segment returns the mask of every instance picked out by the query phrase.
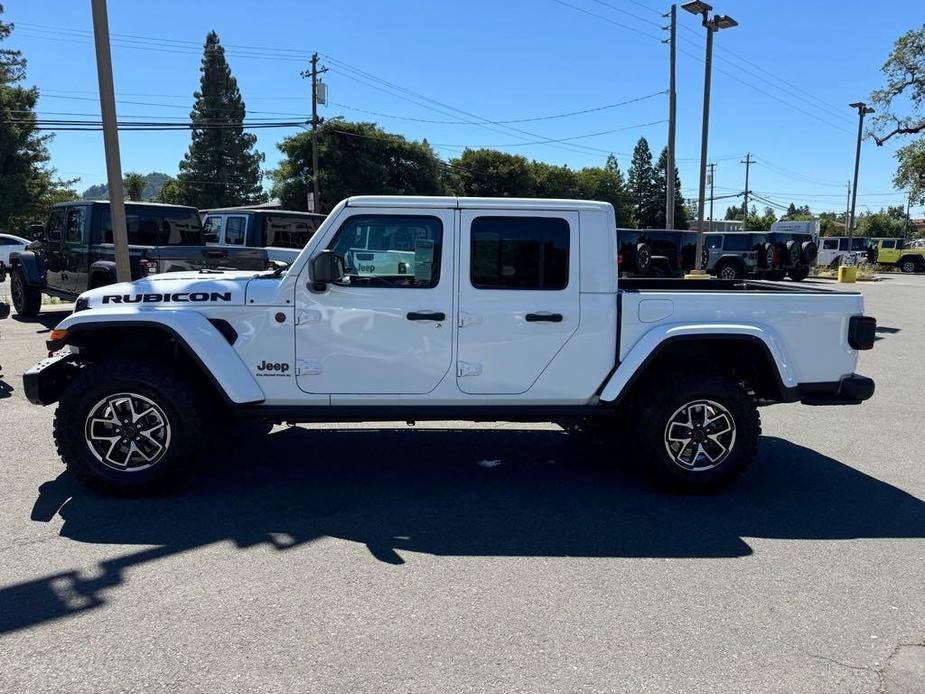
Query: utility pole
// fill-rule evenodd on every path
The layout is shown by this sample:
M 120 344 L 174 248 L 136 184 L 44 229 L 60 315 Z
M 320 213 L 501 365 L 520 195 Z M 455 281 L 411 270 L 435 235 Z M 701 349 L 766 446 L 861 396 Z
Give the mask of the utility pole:
M 312 163 L 312 179 L 313 183 L 312 212 L 320 212 L 319 169 L 317 135 L 317 127 L 321 121 L 318 116 L 317 111 L 318 103 L 327 103 L 326 94 L 319 100 L 319 84 L 318 76 L 326 72 L 328 68 L 318 68 L 319 58 L 317 52 L 312 54 L 310 75 L 311 79 L 312 110 L 311 123 Z M 307 76 L 303 71 L 302 76 Z
M 110 204 L 111 223 L 116 266 L 116 278 L 118 282 L 132 282 L 128 248 L 126 216 L 122 192 L 123 188 L 113 78 L 106 0 L 91 0 L 92 17 L 94 32 L 106 165 Z
M 743 230 L 747 229 L 749 186 L 749 173 L 750 165 L 754 163 L 749 152 L 746 156 L 745 160 L 740 162 L 746 165 L 743 209 L 744 215 Z
M 669 63 L 670 67 L 669 82 L 669 123 L 667 153 L 666 189 L 666 227 L 673 230 L 675 226 L 675 142 L 676 120 L 676 38 L 677 6 L 672 3 L 669 14 L 670 24 L 668 28 L 670 32 L 669 45 Z
M 853 184 L 848 234 L 849 238 L 849 249 L 851 246 L 851 240 L 855 224 L 855 216 L 859 169 L 860 155 L 863 130 L 863 124 L 865 115 L 873 113 L 874 109 L 869 107 L 863 102 L 856 102 L 849 105 L 850 107 L 858 109 L 859 120 L 854 171 Z
M 710 170 L 709 176 L 710 192 L 710 201 L 709 224 L 709 231 L 713 231 L 714 208 L 713 210 L 714 200 L 714 180 L 716 163 L 709 163 L 708 166 Z
M 847 181 L 847 196 L 845 216 L 845 228 L 846 234 L 850 223 L 850 216 L 851 196 L 852 186 L 851 181 Z

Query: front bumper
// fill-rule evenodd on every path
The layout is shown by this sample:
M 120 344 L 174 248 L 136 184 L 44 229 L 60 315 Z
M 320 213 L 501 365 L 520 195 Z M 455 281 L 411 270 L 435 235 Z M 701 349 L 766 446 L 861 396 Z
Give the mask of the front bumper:
M 45 359 L 31 367 L 23 376 L 23 383 L 25 396 L 31 403 L 45 406 L 57 402 L 67 385 L 80 368 L 74 363 L 75 355 L 68 353 L 63 354 Z
M 839 381 L 826 383 L 818 383 L 800 384 L 797 388 L 800 401 L 807 405 L 849 405 L 858 404 L 870 398 L 874 394 L 875 386 L 873 379 L 857 374 L 852 374 L 842 377 Z

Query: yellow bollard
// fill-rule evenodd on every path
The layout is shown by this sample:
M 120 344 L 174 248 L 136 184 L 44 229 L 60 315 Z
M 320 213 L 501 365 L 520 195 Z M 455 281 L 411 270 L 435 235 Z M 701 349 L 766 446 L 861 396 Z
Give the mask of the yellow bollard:
M 697 280 L 702 279 L 711 279 L 711 275 L 703 270 L 691 270 L 690 272 L 684 275 L 684 279 L 693 279 Z
M 837 280 L 840 283 L 855 283 L 857 279 L 857 266 L 839 266 Z

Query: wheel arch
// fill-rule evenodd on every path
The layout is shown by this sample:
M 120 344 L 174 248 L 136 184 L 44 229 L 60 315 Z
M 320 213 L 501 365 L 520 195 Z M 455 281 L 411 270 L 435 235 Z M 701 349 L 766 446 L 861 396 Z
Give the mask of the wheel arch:
M 57 330 L 67 330 L 65 337 L 54 343 L 49 343 L 49 348 L 55 350 L 67 345 L 77 346 L 79 360 L 84 361 L 97 361 L 118 356 L 140 356 L 148 354 L 162 358 L 166 355 L 193 375 L 200 377 L 223 402 L 229 405 L 258 404 L 266 398 L 255 379 L 232 346 L 236 333 L 226 321 L 210 321 L 199 313 L 157 310 L 152 316 L 113 313 L 103 316 L 73 314 L 57 326 Z
M 40 265 L 40 260 L 33 251 L 15 251 L 10 254 L 8 265 L 10 269 L 19 268 L 30 287 L 40 288 L 44 285 L 43 276 Z
M 705 368 L 712 372 L 724 371 L 748 383 L 762 402 L 791 402 L 799 399 L 795 382 L 788 369 L 780 347 L 776 340 L 762 328 L 753 326 L 675 326 L 649 332 L 627 354 L 603 388 L 599 399 L 616 405 L 631 396 L 640 394 L 652 379 L 672 369 Z

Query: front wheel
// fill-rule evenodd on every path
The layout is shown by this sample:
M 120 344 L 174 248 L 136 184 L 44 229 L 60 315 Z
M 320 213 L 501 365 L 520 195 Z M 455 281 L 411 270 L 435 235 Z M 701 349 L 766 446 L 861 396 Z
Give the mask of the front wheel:
M 29 318 L 37 316 L 40 312 L 42 295 L 40 290 L 29 286 L 22 271 L 19 267 L 14 267 L 11 274 L 11 285 L 10 289 L 12 302 L 15 309 L 18 315 Z
M 724 487 L 742 475 L 756 454 L 760 428 L 759 413 L 752 398 L 741 384 L 719 376 L 689 376 L 667 379 L 652 391 L 652 399 L 639 411 L 637 427 L 646 464 L 657 479 L 671 487 L 688 492 L 709 492 Z
M 204 440 L 200 401 L 188 380 L 175 370 L 151 363 L 137 362 L 110 362 L 85 367 L 70 384 L 59 402 L 54 421 L 54 435 L 58 452 L 69 471 L 83 483 L 103 492 L 117 494 L 144 494 L 159 491 L 189 472 L 196 460 L 199 441 Z
M 900 268 L 903 273 L 912 273 L 916 272 L 918 268 L 918 264 L 912 259 L 904 259 L 900 265 Z
M 737 263 L 731 262 L 720 262 L 716 268 L 716 274 L 719 279 L 728 280 L 736 280 L 744 278 L 744 273 L 741 267 Z
M 788 271 L 788 275 L 792 281 L 798 282 L 804 280 L 809 274 L 809 267 L 801 267 L 799 268 L 793 268 Z

